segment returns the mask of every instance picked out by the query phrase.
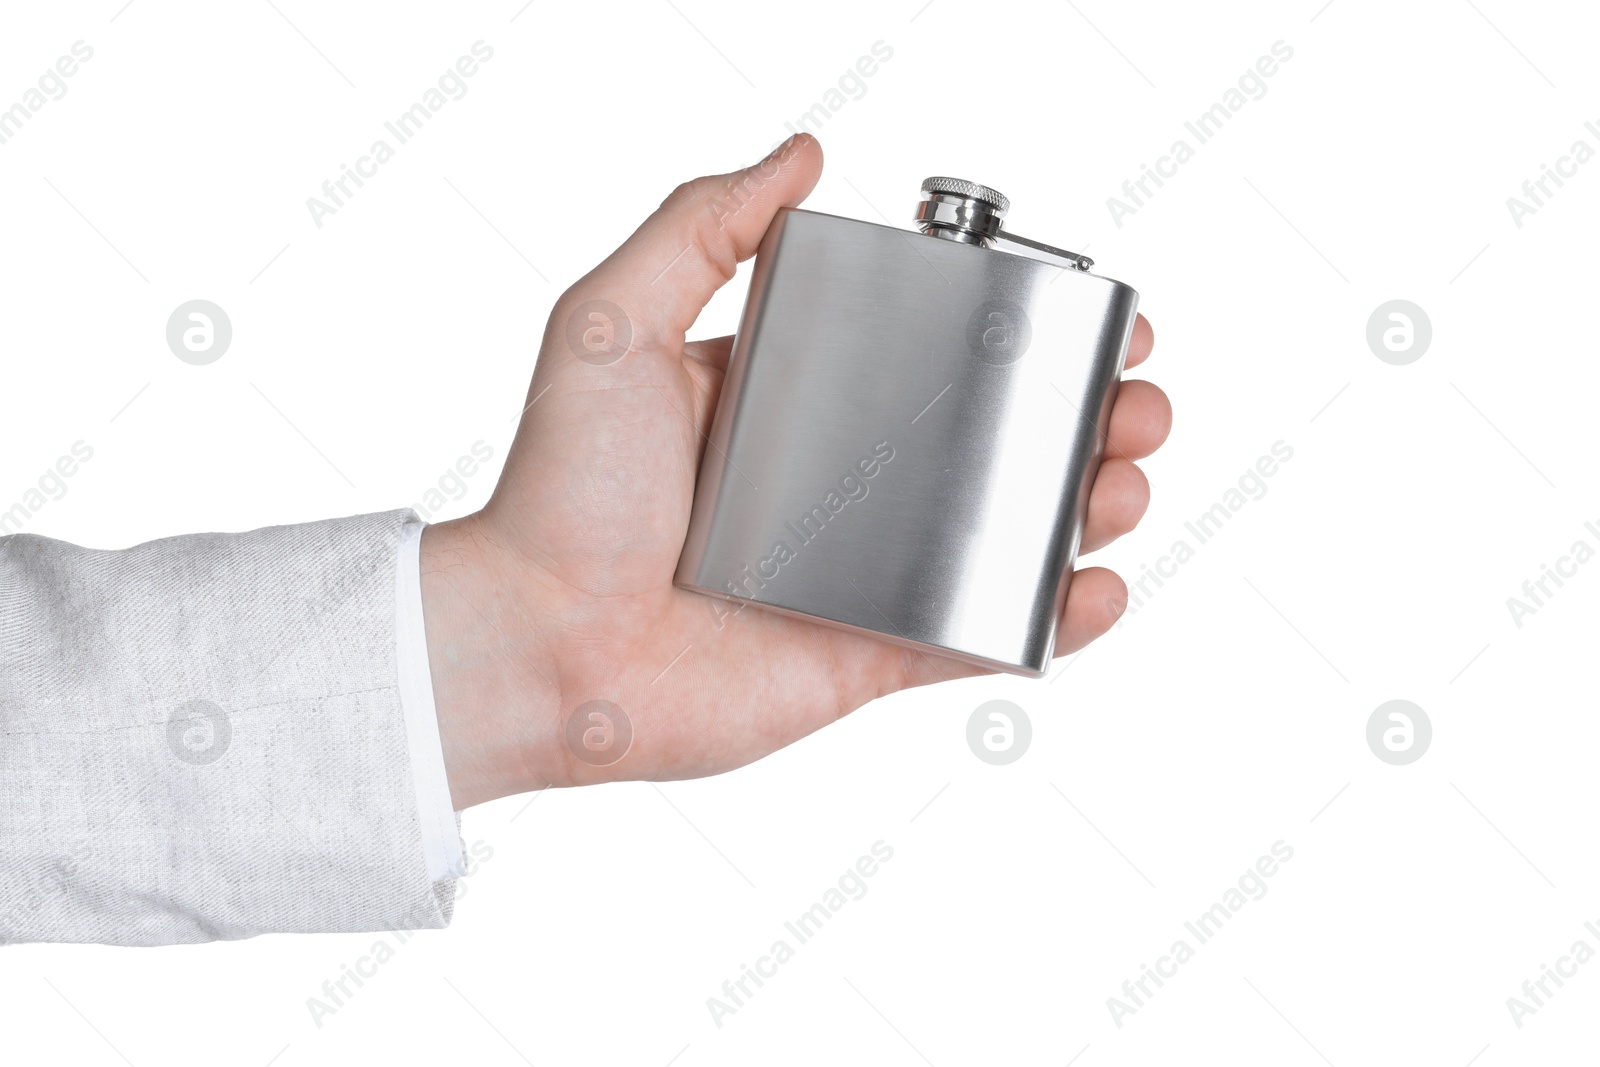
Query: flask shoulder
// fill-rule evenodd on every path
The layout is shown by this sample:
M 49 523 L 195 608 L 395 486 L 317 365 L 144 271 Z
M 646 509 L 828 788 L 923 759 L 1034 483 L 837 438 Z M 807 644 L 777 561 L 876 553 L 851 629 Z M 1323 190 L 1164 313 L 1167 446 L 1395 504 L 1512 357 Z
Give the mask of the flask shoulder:
M 1139 294 L 1131 285 L 1106 275 L 1062 265 L 1059 257 L 1036 251 L 1026 243 L 1017 243 L 1014 235 L 1004 235 L 1012 242 L 1001 248 L 939 240 L 913 230 L 805 209 L 782 207 L 758 248 L 758 257 L 772 257 L 783 244 L 799 245 L 819 254 L 828 251 L 814 247 L 817 242 L 839 242 L 838 254 L 847 256 L 852 248 L 877 249 L 887 243 L 900 245 L 909 254 L 899 259 L 908 267 L 929 269 L 948 285 L 958 280 L 942 266 L 948 262 L 954 265 L 954 274 L 970 281 L 989 274 L 1004 278 L 1014 276 L 1019 268 L 1036 272 L 1052 282 L 1066 274 L 1079 290 L 1101 290 L 1106 304 L 1137 304 Z

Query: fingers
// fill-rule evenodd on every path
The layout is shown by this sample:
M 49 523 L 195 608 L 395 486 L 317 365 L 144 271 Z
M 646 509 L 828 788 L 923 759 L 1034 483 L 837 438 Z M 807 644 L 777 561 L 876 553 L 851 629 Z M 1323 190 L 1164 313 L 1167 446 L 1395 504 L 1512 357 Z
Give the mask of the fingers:
M 571 288 L 562 300 L 573 308 L 598 299 L 616 305 L 625 316 L 635 344 L 677 346 L 716 290 L 733 277 L 739 262 L 751 257 L 779 209 L 798 205 L 818 182 L 823 164 L 820 145 L 809 134 L 797 134 L 760 162 L 731 174 L 702 177 L 679 186 L 645 222 L 613 254 Z
M 1057 657 L 1077 652 L 1110 629 L 1125 611 L 1127 603 L 1127 589 L 1121 578 L 1113 571 L 1096 567 L 1075 571 L 1070 579 L 1067 598 L 1058 632 L 1055 651 Z
M 1132 460 L 1143 458 L 1153 453 L 1166 439 L 1171 427 L 1172 407 L 1165 393 L 1152 383 L 1141 380 L 1130 380 L 1120 383 L 1108 426 L 1106 452 L 1108 456 Z
M 1149 483 L 1140 469 L 1129 461 L 1114 457 L 1102 461 L 1091 491 L 1080 552 L 1087 553 L 1101 548 L 1134 529 L 1148 507 L 1150 496 Z
M 1163 390 L 1147 381 L 1131 380 L 1120 383 L 1108 426 L 1104 456 L 1091 492 L 1080 552 L 1093 552 L 1134 529 L 1149 505 L 1150 485 L 1141 470 L 1131 461 L 1151 455 L 1165 441 L 1171 429 L 1172 406 Z M 1141 314 L 1136 320 L 1129 347 L 1127 366 L 1133 366 L 1149 357 L 1153 344 L 1153 333 L 1148 321 Z
M 1143 314 L 1137 314 L 1135 323 L 1130 339 L 1129 348 L 1125 362 L 1125 369 L 1130 369 L 1138 365 L 1148 358 L 1153 348 L 1153 328 Z

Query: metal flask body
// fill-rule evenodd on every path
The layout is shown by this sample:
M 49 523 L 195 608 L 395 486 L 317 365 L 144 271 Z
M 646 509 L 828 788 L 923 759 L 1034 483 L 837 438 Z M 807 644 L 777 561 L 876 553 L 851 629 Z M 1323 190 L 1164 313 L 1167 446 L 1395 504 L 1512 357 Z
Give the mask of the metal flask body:
M 1004 672 L 1039 678 L 1047 669 L 1135 316 L 1138 294 L 1123 283 L 1089 273 L 1086 258 L 1009 234 L 999 226 L 1008 202 L 992 189 L 955 179 L 928 179 L 913 231 L 796 209 L 783 210 L 760 243 L 749 292 L 703 461 L 676 584 L 720 599 L 706 602 L 721 628 L 748 603 Z

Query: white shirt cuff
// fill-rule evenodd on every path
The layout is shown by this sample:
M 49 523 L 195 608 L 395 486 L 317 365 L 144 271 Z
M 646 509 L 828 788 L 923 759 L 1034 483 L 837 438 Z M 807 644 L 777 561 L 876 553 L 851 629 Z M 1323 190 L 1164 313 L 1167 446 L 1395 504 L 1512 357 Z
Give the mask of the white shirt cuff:
M 396 570 L 396 629 L 399 690 L 428 873 L 432 880 L 439 881 L 464 876 L 464 850 L 451 800 L 438 724 L 426 640 L 420 579 L 420 544 L 425 522 L 407 522 L 401 529 Z

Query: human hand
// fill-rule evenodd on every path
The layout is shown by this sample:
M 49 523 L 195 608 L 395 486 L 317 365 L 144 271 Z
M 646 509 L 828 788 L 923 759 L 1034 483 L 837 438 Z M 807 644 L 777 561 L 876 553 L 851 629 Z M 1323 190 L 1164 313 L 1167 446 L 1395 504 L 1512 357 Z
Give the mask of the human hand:
M 686 334 L 715 291 L 751 256 L 779 208 L 799 205 L 821 176 L 821 148 L 810 135 L 797 135 L 753 168 L 683 184 L 618 250 L 561 296 L 548 322 L 521 423 L 493 497 L 479 513 L 428 527 L 422 541 L 422 585 L 430 664 L 452 798 L 456 809 L 536 788 L 630 779 L 671 780 L 715 774 L 747 764 L 890 692 L 986 672 L 967 664 L 756 608 L 719 621 L 704 597 L 671 584 L 687 529 L 701 453 L 717 402 L 733 338 L 687 342 Z M 1148 483 L 1133 461 L 1153 453 L 1170 430 L 1170 402 L 1154 384 L 1125 380 L 1116 397 L 1103 459 L 1091 493 L 1081 551 L 1092 552 L 1133 529 L 1149 503 Z M 1057 656 L 1077 651 L 1110 628 L 1126 607 L 1126 587 L 1114 572 L 1093 566 L 1073 573 L 1057 637 Z M 606 700 L 625 714 L 632 742 L 617 761 L 600 767 L 568 741 L 568 720 L 590 700 Z M 596 299 L 619 308 L 632 342 L 618 361 L 604 365 L 581 359 L 569 341 L 569 325 Z M 1142 314 L 1134 327 L 1126 365 L 1133 368 L 1149 356 L 1154 334 Z

